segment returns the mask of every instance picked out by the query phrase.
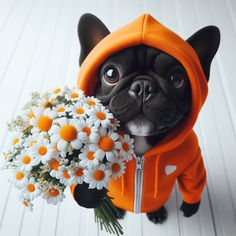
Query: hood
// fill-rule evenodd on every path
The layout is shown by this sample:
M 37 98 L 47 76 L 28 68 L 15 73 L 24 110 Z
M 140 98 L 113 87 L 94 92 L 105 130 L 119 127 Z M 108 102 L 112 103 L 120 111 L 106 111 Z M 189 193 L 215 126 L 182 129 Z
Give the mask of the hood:
M 192 101 L 191 110 L 188 116 L 183 123 L 174 129 L 154 147 L 144 155 L 152 155 L 158 153 L 162 153 L 174 148 L 181 144 L 189 135 L 196 121 L 201 108 L 207 96 L 208 90 L 207 80 L 206 79 L 198 57 L 193 48 L 183 39 L 148 14 L 143 14 L 132 22 L 117 30 L 108 35 L 98 43 L 88 55 L 82 64 L 77 80 L 77 88 L 85 91 L 85 95 L 92 96 L 97 80 L 96 72 L 99 66 L 112 54 L 116 53 L 116 52 L 128 47 L 142 44 L 159 49 L 177 59 L 184 67 L 188 75 L 190 81 L 192 94 Z

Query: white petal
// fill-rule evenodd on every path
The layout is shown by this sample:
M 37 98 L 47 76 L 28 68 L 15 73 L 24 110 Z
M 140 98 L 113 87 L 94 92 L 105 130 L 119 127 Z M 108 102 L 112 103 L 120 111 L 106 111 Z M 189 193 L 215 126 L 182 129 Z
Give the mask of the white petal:
M 61 117 L 63 118 L 58 119 L 58 123 L 59 123 L 61 127 L 67 124 L 68 124 L 67 119 L 66 117 Z
M 82 146 L 82 144 L 80 140 L 77 139 L 71 142 L 71 146 L 75 149 L 80 149 Z
M 90 141 L 94 143 L 98 143 L 98 142 L 100 138 L 98 134 L 96 133 L 92 133 L 89 137 Z
M 60 140 L 57 145 L 57 148 L 61 151 L 66 151 L 66 150 L 68 146 L 68 142 L 63 140 Z
M 106 152 L 106 157 L 108 161 L 113 162 L 114 160 L 114 156 L 112 152 Z
M 99 147 L 95 144 L 90 144 L 89 147 L 89 151 L 91 151 L 95 152 L 98 148 Z
M 103 151 L 100 149 L 98 149 L 94 154 L 94 155 L 98 160 L 102 161 L 104 157 L 105 154 L 104 151 Z
M 60 127 L 57 125 L 53 125 L 50 130 L 49 132 L 53 134 L 58 134 L 60 130 Z
M 121 147 L 122 147 L 120 142 L 115 142 L 115 148 L 117 149 L 121 149 Z
M 85 132 L 82 132 L 78 133 L 78 136 L 81 141 L 86 141 L 87 139 L 87 134 Z

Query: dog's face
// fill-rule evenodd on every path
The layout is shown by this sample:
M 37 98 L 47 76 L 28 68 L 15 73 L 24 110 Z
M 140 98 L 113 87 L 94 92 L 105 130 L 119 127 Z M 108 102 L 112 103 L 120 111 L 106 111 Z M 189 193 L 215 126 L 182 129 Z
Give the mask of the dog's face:
M 117 119 L 121 120 L 121 127 L 127 133 L 137 136 L 156 136 L 166 134 L 181 123 L 188 114 L 191 109 L 191 89 L 189 80 L 186 72 L 183 66 L 173 57 L 157 49 L 144 45 L 140 45 L 127 48 L 112 55 L 104 61 L 97 71 L 98 81 L 94 95 L 102 101 L 104 105 L 108 107 Z M 220 39 L 219 30 L 213 26 L 209 26 L 200 30 L 190 37 L 187 41 L 195 50 L 198 56 L 207 80 L 209 79 L 209 74 L 211 62 L 218 48 Z M 98 42 L 110 33 L 104 24 L 96 17 L 90 14 L 86 14 L 81 17 L 78 27 L 78 32 L 81 46 L 80 65 L 88 54 Z
M 156 135 L 167 132 L 178 125 L 188 113 L 191 107 L 191 89 L 187 75 L 182 65 L 176 59 L 169 55 L 154 48 L 143 45 L 128 48 L 110 56 L 100 67 L 98 71 L 99 82 L 96 87 L 95 96 L 102 100 L 103 104 L 106 105 L 116 118 L 120 120 L 121 124 L 121 128 L 130 134 L 140 136 L 147 136 Z

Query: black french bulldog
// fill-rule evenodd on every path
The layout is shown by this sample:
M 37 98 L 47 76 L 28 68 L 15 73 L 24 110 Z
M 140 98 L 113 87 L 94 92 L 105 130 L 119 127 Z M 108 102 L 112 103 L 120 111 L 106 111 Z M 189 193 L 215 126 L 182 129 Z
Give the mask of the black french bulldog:
M 116 53 L 107 58 L 97 71 L 99 81 L 96 87 L 94 95 L 106 106 L 121 123 L 121 129 L 132 136 L 135 141 L 135 155 L 142 155 L 155 145 L 184 120 L 191 108 L 191 89 L 189 80 L 186 72 L 181 63 L 171 56 L 155 48 L 144 45 L 130 47 Z M 218 28 L 214 26 L 208 26 L 198 31 L 190 37 L 187 41 L 195 50 L 199 58 L 207 80 L 209 80 L 210 66 L 213 58 L 218 48 L 220 40 L 220 34 Z M 95 47 L 97 43 L 110 33 L 106 26 L 95 16 L 91 14 L 84 14 L 81 18 L 78 25 L 78 32 L 81 48 L 79 63 L 80 66 L 90 51 Z M 86 207 L 96 207 L 102 202 L 106 194 L 106 190 L 101 191 L 92 189 L 88 189 L 85 183 L 83 187 L 75 189 L 80 197 L 75 198 L 79 205 Z M 147 214 L 147 216 L 153 223 L 162 223 L 167 217 L 167 212 L 164 206 L 158 210 Z M 190 204 L 183 202 L 180 208 L 186 217 L 190 217 L 198 211 L 200 203 Z M 123 218 L 125 214 L 124 209 L 116 208 L 120 211 L 116 218 Z M 90 196 L 89 200 L 86 196 Z

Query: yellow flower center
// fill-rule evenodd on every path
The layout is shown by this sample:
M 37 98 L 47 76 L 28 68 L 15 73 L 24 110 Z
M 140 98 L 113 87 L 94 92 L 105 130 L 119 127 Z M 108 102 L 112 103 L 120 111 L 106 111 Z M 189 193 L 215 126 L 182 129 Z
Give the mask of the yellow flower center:
M 127 142 L 123 142 L 125 143 L 122 143 L 122 147 L 125 152 L 128 152 L 129 150 L 129 144 Z
M 56 110 L 59 112 L 65 112 L 65 108 L 61 107 Z
M 77 131 L 75 127 L 71 125 L 63 125 L 65 126 L 61 127 L 60 132 L 60 137 L 64 140 L 69 142 L 70 141 L 74 141 L 72 140 L 76 139 L 77 135 Z
M 38 142 L 35 141 L 35 140 L 31 142 L 30 145 L 31 147 Z
M 110 119 L 111 124 L 115 125 L 113 124 L 115 124 L 115 119 L 113 118 Z
M 67 171 L 64 171 L 63 174 L 64 178 L 69 179 L 70 177 L 70 176 Z
M 27 206 L 28 208 L 29 204 L 27 200 L 23 200 L 22 203 L 26 206 Z
M 78 98 L 80 96 L 76 93 L 72 93 L 71 96 L 71 98 Z
M 52 124 L 52 120 L 47 116 L 43 116 L 39 118 L 37 124 L 38 128 L 42 131 L 47 131 L 51 128 Z
M 60 190 L 56 189 L 53 188 L 49 190 L 49 194 L 51 197 L 55 197 L 59 195 L 59 191 Z
M 95 106 L 97 104 L 92 100 L 88 100 L 87 103 L 89 106 Z
M 28 156 L 24 156 L 22 160 L 22 162 L 26 165 L 30 163 L 31 162 L 31 158 L 27 155 Z
M 101 170 L 96 170 L 95 172 L 94 170 L 93 176 L 95 180 L 100 181 L 104 179 L 105 175 L 105 173 Z
M 88 137 L 91 133 L 91 131 L 90 127 L 86 126 L 81 130 L 86 133 L 87 133 Z
M 94 160 L 94 152 L 89 151 L 87 154 L 87 158 L 90 160 Z
M 76 114 L 81 114 L 79 115 L 84 114 L 84 109 L 82 108 L 78 108 L 75 110 Z
M 35 191 L 35 187 L 34 184 L 28 184 L 27 189 L 28 187 L 28 191 L 33 192 Z
M 103 120 L 106 119 L 106 114 L 103 112 L 98 112 L 97 111 L 96 116 L 99 120 Z
M 52 108 L 53 106 L 54 105 L 50 102 L 48 101 L 44 104 L 44 108 Z
M 17 174 L 15 176 L 17 180 L 19 180 L 23 179 L 24 175 L 24 173 L 20 171 L 15 173 Z
M 34 113 L 30 113 L 29 115 L 28 113 L 28 118 L 31 119 L 35 117 Z
M 14 145 L 16 145 L 19 141 L 20 139 L 18 137 L 14 139 L 12 143 Z
M 42 147 L 39 147 L 38 151 L 39 155 L 43 156 L 44 155 L 47 153 L 47 148 L 44 146 L 40 146 Z
M 62 88 L 57 88 L 54 90 L 54 94 L 56 94 L 60 93 L 61 89 Z
M 51 169 L 58 171 L 59 166 L 59 162 L 54 158 L 53 158 L 49 161 L 49 165 Z
M 83 174 L 83 168 L 78 168 L 75 173 L 77 177 L 78 176 L 82 176 Z
M 114 146 L 114 142 L 113 141 L 110 137 L 106 136 L 102 136 L 104 137 L 101 137 L 98 143 L 98 145 L 103 151 L 107 152 L 112 150 Z
M 118 163 L 114 163 L 112 166 L 112 171 L 115 173 L 119 172 L 121 168 L 119 164 Z

